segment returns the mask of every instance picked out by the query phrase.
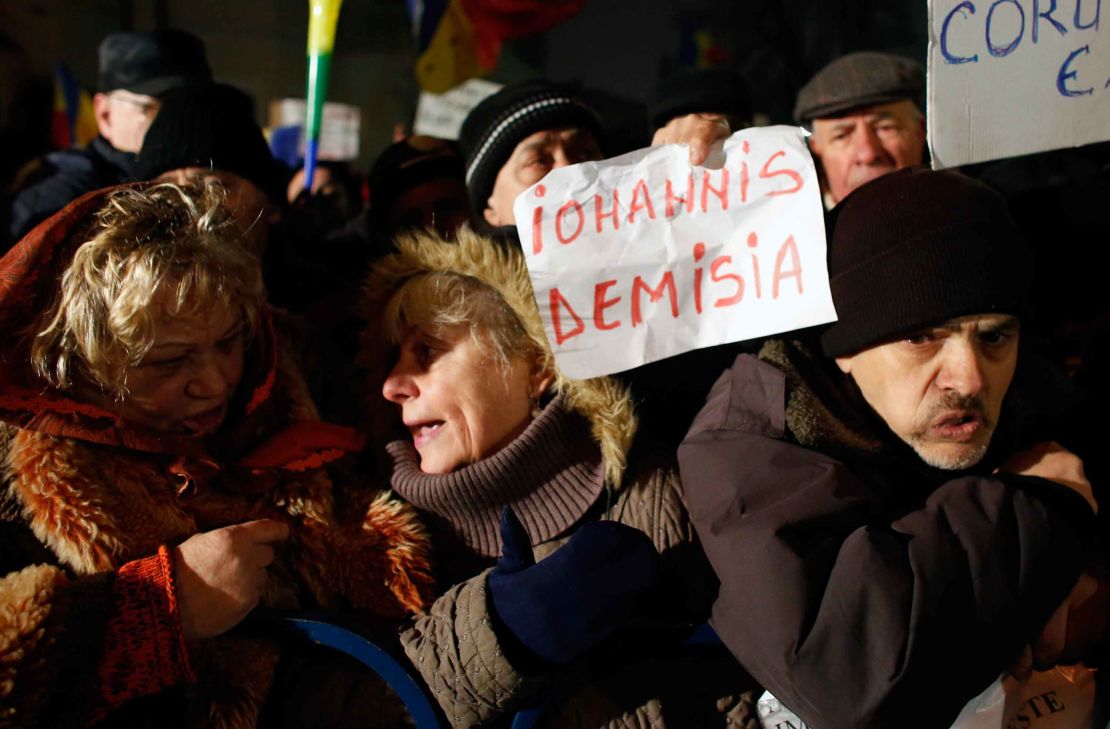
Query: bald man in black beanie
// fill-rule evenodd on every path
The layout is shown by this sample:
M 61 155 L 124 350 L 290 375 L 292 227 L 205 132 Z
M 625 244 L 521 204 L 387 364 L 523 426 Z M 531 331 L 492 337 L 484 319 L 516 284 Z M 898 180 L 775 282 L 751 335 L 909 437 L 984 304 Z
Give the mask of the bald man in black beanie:
M 961 175 L 915 168 L 892 173 L 858 188 L 837 207 L 831 224 L 829 271 L 838 320 L 819 336 L 770 340 L 757 356 L 741 355 L 715 386 L 678 453 L 692 521 L 722 584 L 711 622 L 743 667 L 810 726 L 826 729 L 899 726 L 948 727 L 964 706 L 1027 654 L 1040 666 L 1074 662 L 1106 642 L 1109 588 L 1101 575 L 1093 498 L 1079 458 L 1049 440 L 1018 372 L 1020 332 L 1031 281 L 1031 258 L 999 195 Z

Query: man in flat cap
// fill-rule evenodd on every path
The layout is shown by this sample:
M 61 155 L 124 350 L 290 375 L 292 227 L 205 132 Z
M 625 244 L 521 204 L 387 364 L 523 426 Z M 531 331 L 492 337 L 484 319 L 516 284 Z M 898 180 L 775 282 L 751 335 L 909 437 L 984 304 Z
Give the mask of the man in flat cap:
M 48 155 L 34 182 L 17 196 L 12 205 L 9 233 L 13 243 L 40 222 L 86 192 L 132 180 L 136 153 L 140 150 L 145 133 L 158 111 L 161 97 L 175 89 L 210 84 L 211 74 L 202 42 L 193 35 L 179 30 L 167 29 L 151 32 L 122 32 L 109 35 L 100 43 L 98 91 L 93 98 L 93 108 L 100 135 L 85 148 L 64 150 Z
M 999 194 L 962 175 L 919 168 L 900 170 L 861 186 L 832 211 L 828 274 L 839 319 L 818 337 L 804 334 L 768 341 L 757 356 L 741 355 L 716 384 L 679 451 L 680 472 L 693 524 L 721 583 L 710 623 L 743 666 L 810 727 L 949 727 L 965 705 L 1026 656 L 1038 666 L 1075 663 L 1106 644 L 1110 611 L 1092 489 L 1079 458 L 1050 439 L 1060 437 L 1037 403 L 1057 399 L 1044 378 L 1029 376 L 1030 354 L 1018 344 L 1032 276 L 1030 255 Z
M 459 142 L 464 158 L 467 187 L 476 221 L 495 230 L 515 226 L 513 202 L 519 194 L 537 182 L 553 169 L 577 163 L 604 159 L 602 123 L 594 111 L 575 95 L 559 85 L 545 80 L 533 80 L 508 85 L 475 106 L 463 122 Z M 684 113 L 673 118 L 654 134 L 653 144 L 680 143 L 689 145 L 691 164 L 704 163 L 710 144 L 730 133 L 724 114 Z
M 811 130 L 810 146 L 820 168 L 828 204 L 834 205 L 863 183 L 895 170 L 922 164 L 926 140 L 924 116 L 915 102 L 924 89 L 924 71 L 920 64 L 904 57 L 878 52 L 857 52 L 838 58 L 819 71 L 799 92 L 794 112 L 796 121 Z

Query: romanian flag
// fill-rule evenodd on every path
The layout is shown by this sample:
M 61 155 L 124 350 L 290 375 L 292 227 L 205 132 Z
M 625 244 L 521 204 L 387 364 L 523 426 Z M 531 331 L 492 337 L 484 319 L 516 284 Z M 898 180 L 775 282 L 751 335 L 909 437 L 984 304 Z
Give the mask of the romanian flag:
M 727 60 L 728 54 L 723 48 L 714 30 L 696 26 L 692 23 L 688 22 L 680 24 L 678 60 L 680 66 L 696 68 L 713 68 L 724 64 Z
M 54 100 L 52 118 L 51 138 L 53 147 L 59 149 L 85 145 L 97 136 L 98 132 L 90 94 L 82 88 L 65 63 L 57 62 L 54 68 Z
M 537 34 L 576 15 L 584 7 L 586 0 L 407 0 L 418 56 L 416 72 L 421 88 L 432 93 L 442 93 L 472 77 L 483 75 L 496 68 L 503 41 Z

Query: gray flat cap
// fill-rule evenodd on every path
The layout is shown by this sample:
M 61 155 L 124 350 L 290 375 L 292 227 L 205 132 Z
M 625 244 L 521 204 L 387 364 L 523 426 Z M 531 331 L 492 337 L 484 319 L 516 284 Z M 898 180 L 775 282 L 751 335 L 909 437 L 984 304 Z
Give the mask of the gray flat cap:
M 795 121 L 805 124 L 816 118 L 835 116 L 853 109 L 905 99 L 915 99 L 923 93 L 926 73 L 920 63 L 904 57 L 885 53 L 867 51 L 848 54 L 831 62 L 815 75 L 799 92 L 794 111 Z

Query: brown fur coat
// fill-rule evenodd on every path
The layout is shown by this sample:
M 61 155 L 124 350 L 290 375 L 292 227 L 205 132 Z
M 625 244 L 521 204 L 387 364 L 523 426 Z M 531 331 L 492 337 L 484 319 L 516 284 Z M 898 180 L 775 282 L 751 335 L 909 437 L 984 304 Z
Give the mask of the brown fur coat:
M 282 608 L 352 608 L 385 618 L 399 618 L 422 607 L 428 584 L 427 541 L 410 508 L 384 494 L 335 494 L 326 469 L 319 467 L 256 478 L 228 473 L 187 474 L 173 457 L 109 447 L 0 424 L 0 496 L 9 525 L 25 525 L 47 554 L 52 566 L 30 566 L 0 581 L 0 705 L 17 711 L 9 718 L 14 726 L 34 726 L 32 718 L 50 707 L 35 706 L 34 695 L 48 701 L 53 693 L 40 684 L 51 679 L 49 663 L 72 660 L 71 656 L 51 654 L 50 643 L 64 643 L 80 608 L 70 594 L 83 579 L 114 571 L 129 561 L 154 554 L 162 544 L 175 544 L 199 532 L 262 517 L 281 519 L 291 524 L 293 536 L 280 550 L 262 604 Z M 240 686 L 240 691 L 222 690 L 212 698 L 212 726 L 253 727 L 278 658 L 275 645 L 264 640 L 223 637 L 192 647 L 191 661 L 205 686 Z M 276 382 L 274 403 L 264 419 L 273 418 L 273 425 L 313 413 L 297 374 L 284 367 Z
M 49 297 L 77 242 L 66 236 L 103 203 L 102 192 L 87 195 L 35 230 L 0 261 L 0 335 L 9 345 L 0 358 L 0 727 L 84 725 L 113 708 L 98 682 L 98 668 L 107 650 L 126 657 L 134 646 L 102 646 L 121 569 L 203 531 L 264 517 L 289 523 L 291 537 L 279 547 L 261 603 L 265 607 L 350 609 L 374 620 L 394 621 L 424 607 L 430 587 L 427 538 L 412 509 L 384 493 L 346 486 L 350 480 L 334 480 L 339 459 L 362 445 L 354 432 L 321 423 L 291 351 L 280 346 L 268 316 L 248 351 L 245 373 L 224 426 L 208 447 L 197 440 L 135 431 L 112 415 L 46 387 L 30 373 L 22 334 Z M 238 629 L 217 638 L 185 646 L 188 667 L 199 682 L 186 692 L 193 719 L 181 719 L 180 705 L 150 704 L 157 725 L 180 724 L 239 728 L 255 726 L 280 657 L 279 643 Z

